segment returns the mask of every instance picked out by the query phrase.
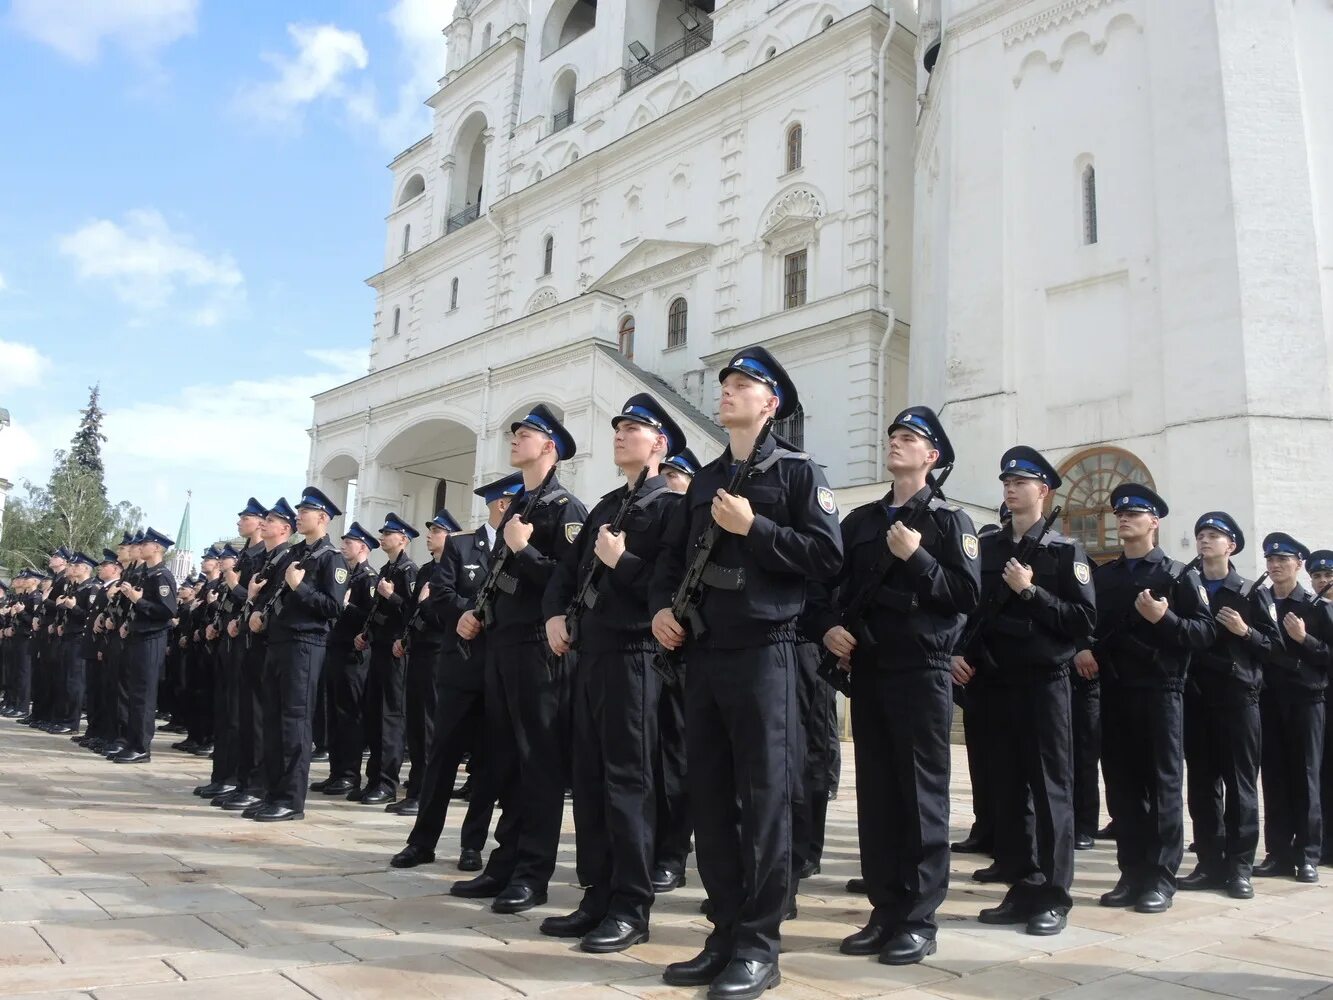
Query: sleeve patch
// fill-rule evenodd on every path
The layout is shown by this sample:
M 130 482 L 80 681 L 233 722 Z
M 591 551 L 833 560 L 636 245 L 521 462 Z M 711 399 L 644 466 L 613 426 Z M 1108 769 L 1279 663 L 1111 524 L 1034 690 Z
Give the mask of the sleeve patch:
M 817 500 L 820 507 L 826 514 L 836 514 L 837 508 L 835 497 L 833 491 L 827 487 L 817 487 Z
M 1200 598 L 1205 607 L 1209 607 L 1209 598 L 1205 587 L 1201 584 L 1198 589 Z
M 348 578 L 348 571 L 344 568 L 337 568 L 334 575 L 336 583 L 340 585 L 345 584 Z
M 1079 584 L 1086 585 L 1090 583 L 1091 577 L 1091 573 L 1088 564 L 1081 562 L 1074 562 L 1074 575 Z
M 572 544 L 577 537 L 582 527 L 582 523 L 572 522 L 565 524 L 564 529 L 566 542 Z
M 159 588 L 159 595 L 164 598 L 168 597 L 170 593 L 170 587 L 167 585 L 160 585 Z
M 965 553 L 969 559 L 977 559 L 979 552 L 979 542 L 977 536 L 970 534 L 964 534 L 962 537 L 962 546 Z
M 1277 620 L 1277 611 L 1275 603 L 1270 603 L 1268 608 L 1270 616 L 1275 623 Z

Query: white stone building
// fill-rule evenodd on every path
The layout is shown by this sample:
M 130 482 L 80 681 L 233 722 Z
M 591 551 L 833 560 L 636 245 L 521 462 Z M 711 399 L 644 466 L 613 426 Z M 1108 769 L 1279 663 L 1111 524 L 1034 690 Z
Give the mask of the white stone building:
M 885 420 L 910 400 L 940 409 L 961 459 L 949 493 L 975 505 L 994 505 L 998 454 L 1020 439 L 1072 468 L 1069 528 L 1105 545 L 1103 497 L 1115 474 L 1149 477 L 1177 510 L 1164 539 L 1174 555 L 1199 510 L 1223 505 L 1261 533 L 1279 526 L 1322 545 L 1317 510 L 1329 472 L 1314 460 L 1332 446 L 1329 341 L 1333 328 L 1333 60 L 1333 5 L 1321 0 L 920 0 L 820 0 L 460 0 L 444 33 L 445 74 L 433 96 L 434 130 L 391 162 L 384 269 L 370 279 L 377 297 L 368 376 L 316 397 L 309 476 L 337 498 L 355 481 L 355 517 L 372 526 L 390 508 L 419 523 L 445 502 L 464 520 L 481 516 L 469 489 L 506 471 L 507 425 L 535 401 L 559 411 L 581 446 L 561 478 L 589 500 L 613 486 L 608 421 L 629 394 L 647 388 L 668 404 L 705 460 L 719 452 L 715 370 L 736 348 L 762 341 L 782 357 L 802 391 L 804 414 L 787 432 L 814 454 L 849 501 L 878 492 Z

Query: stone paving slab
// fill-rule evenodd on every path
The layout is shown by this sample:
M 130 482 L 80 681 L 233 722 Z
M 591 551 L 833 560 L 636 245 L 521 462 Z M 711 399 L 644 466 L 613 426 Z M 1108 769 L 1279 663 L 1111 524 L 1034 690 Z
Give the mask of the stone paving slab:
M 540 919 L 575 907 L 573 823 L 568 812 L 548 904 L 521 915 L 496 915 L 483 903 L 448 896 L 449 885 L 466 875 L 455 868 L 461 810 L 452 814 L 434 864 L 406 872 L 388 868 L 387 861 L 403 844 L 410 820 L 336 799 L 311 796 L 305 823 L 259 825 L 213 808 L 189 792 L 207 779 L 207 761 L 170 752 L 165 738 L 150 765 L 115 767 L 57 738 L 0 722 L 8 794 L 0 813 L 0 997 L 51 1000 L 167 1000 L 422 997 L 569 1000 L 700 998 L 704 991 L 665 986 L 661 966 L 697 953 L 710 927 L 697 908 L 705 893 L 693 868 L 686 886 L 656 901 L 650 942 L 619 955 L 594 956 L 536 931 Z M 1080 853 L 1069 928 L 1060 936 L 1034 939 L 1019 928 L 982 926 L 975 914 L 1000 900 L 1003 888 L 976 883 L 969 876 L 988 859 L 955 855 L 936 954 L 918 967 L 894 968 L 837 953 L 837 942 L 869 918 L 868 900 L 844 893 L 843 882 L 859 872 L 850 747 L 840 795 L 831 805 L 824 870 L 800 885 L 797 918 L 784 924 L 783 985 L 767 995 L 776 1000 L 891 997 L 895 1000 L 1023 1000 L 1046 996 L 1069 1000 L 1333 999 L 1333 889 L 1281 880 L 1256 880 L 1256 899 L 1238 902 L 1216 893 L 1180 894 L 1164 917 L 1100 908 L 1095 901 L 1117 878 L 1111 845 Z M 971 819 L 965 757 L 955 748 L 953 800 L 954 834 L 961 837 Z

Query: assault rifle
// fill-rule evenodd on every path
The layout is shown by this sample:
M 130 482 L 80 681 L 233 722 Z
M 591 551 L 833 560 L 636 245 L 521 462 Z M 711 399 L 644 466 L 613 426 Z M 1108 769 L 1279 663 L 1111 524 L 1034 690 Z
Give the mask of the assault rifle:
M 873 647 L 876 643 L 867 626 L 865 620 L 876 595 L 899 560 L 886 546 L 873 567 L 865 587 L 852 598 L 841 616 L 839 624 L 856 637 L 859 646 Z M 933 500 L 940 494 L 954 466 L 948 466 L 930 483 L 924 496 L 914 497 L 901 506 L 893 523 L 912 528 L 926 515 Z M 850 674 L 839 667 L 839 656 L 825 649 L 816 672 L 819 677 L 846 696 L 851 696 Z
M 1012 589 L 1001 581 L 984 607 L 969 617 L 959 642 L 956 648 L 964 655 L 1016 594 Z M 1022 539 L 1013 557 L 1022 565 L 1030 565 L 1033 556 L 1041 541 L 1057 520 L 1062 510 L 1061 506 L 1056 505 L 1040 525 L 1040 529 L 1034 533 L 1031 529 Z
M 595 606 L 598 596 L 597 586 L 605 574 L 606 566 L 594 554 L 581 576 L 575 594 L 565 613 L 565 624 L 571 649 L 577 646 L 581 620 L 585 612 Z M 645 465 L 635 482 L 628 490 L 609 527 L 611 533 L 620 534 L 634 502 L 648 475 L 648 469 Z
M 721 529 L 716 520 L 710 519 L 696 541 L 694 551 L 684 576 L 673 597 L 671 612 L 676 621 L 682 623 L 697 640 L 707 630 L 699 609 L 705 595 L 704 575 L 711 563 L 712 553 L 721 534 Z M 762 427 L 747 458 L 736 467 L 725 489 L 730 495 L 741 496 L 744 484 L 756 463 L 760 449 L 770 434 L 774 420 L 770 417 Z M 653 667 L 668 686 L 680 684 L 681 651 L 661 648 L 654 655 L 651 662 Z M 738 571 L 738 580 L 743 586 L 743 575 Z
M 492 561 L 487 575 L 477 592 L 473 610 L 474 615 L 481 624 L 483 630 L 493 624 L 494 608 L 499 582 L 513 555 L 501 536 L 499 542 L 499 550 Z M 524 495 L 522 505 L 515 516 L 527 521 L 555 475 L 554 464 L 536 489 Z M 465 661 L 471 658 L 471 641 L 460 638 L 458 649 L 460 655 Z

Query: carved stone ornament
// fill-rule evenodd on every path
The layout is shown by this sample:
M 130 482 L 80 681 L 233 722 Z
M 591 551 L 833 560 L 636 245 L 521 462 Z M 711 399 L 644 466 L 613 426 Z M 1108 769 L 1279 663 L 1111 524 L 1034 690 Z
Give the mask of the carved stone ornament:
M 796 188 L 782 197 L 766 218 L 763 229 L 763 238 L 769 241 L 780 232 L 793 228 L 793 224 L 814 224 L 824 216 L 825 211 L 817 196 L 807 188 Z

